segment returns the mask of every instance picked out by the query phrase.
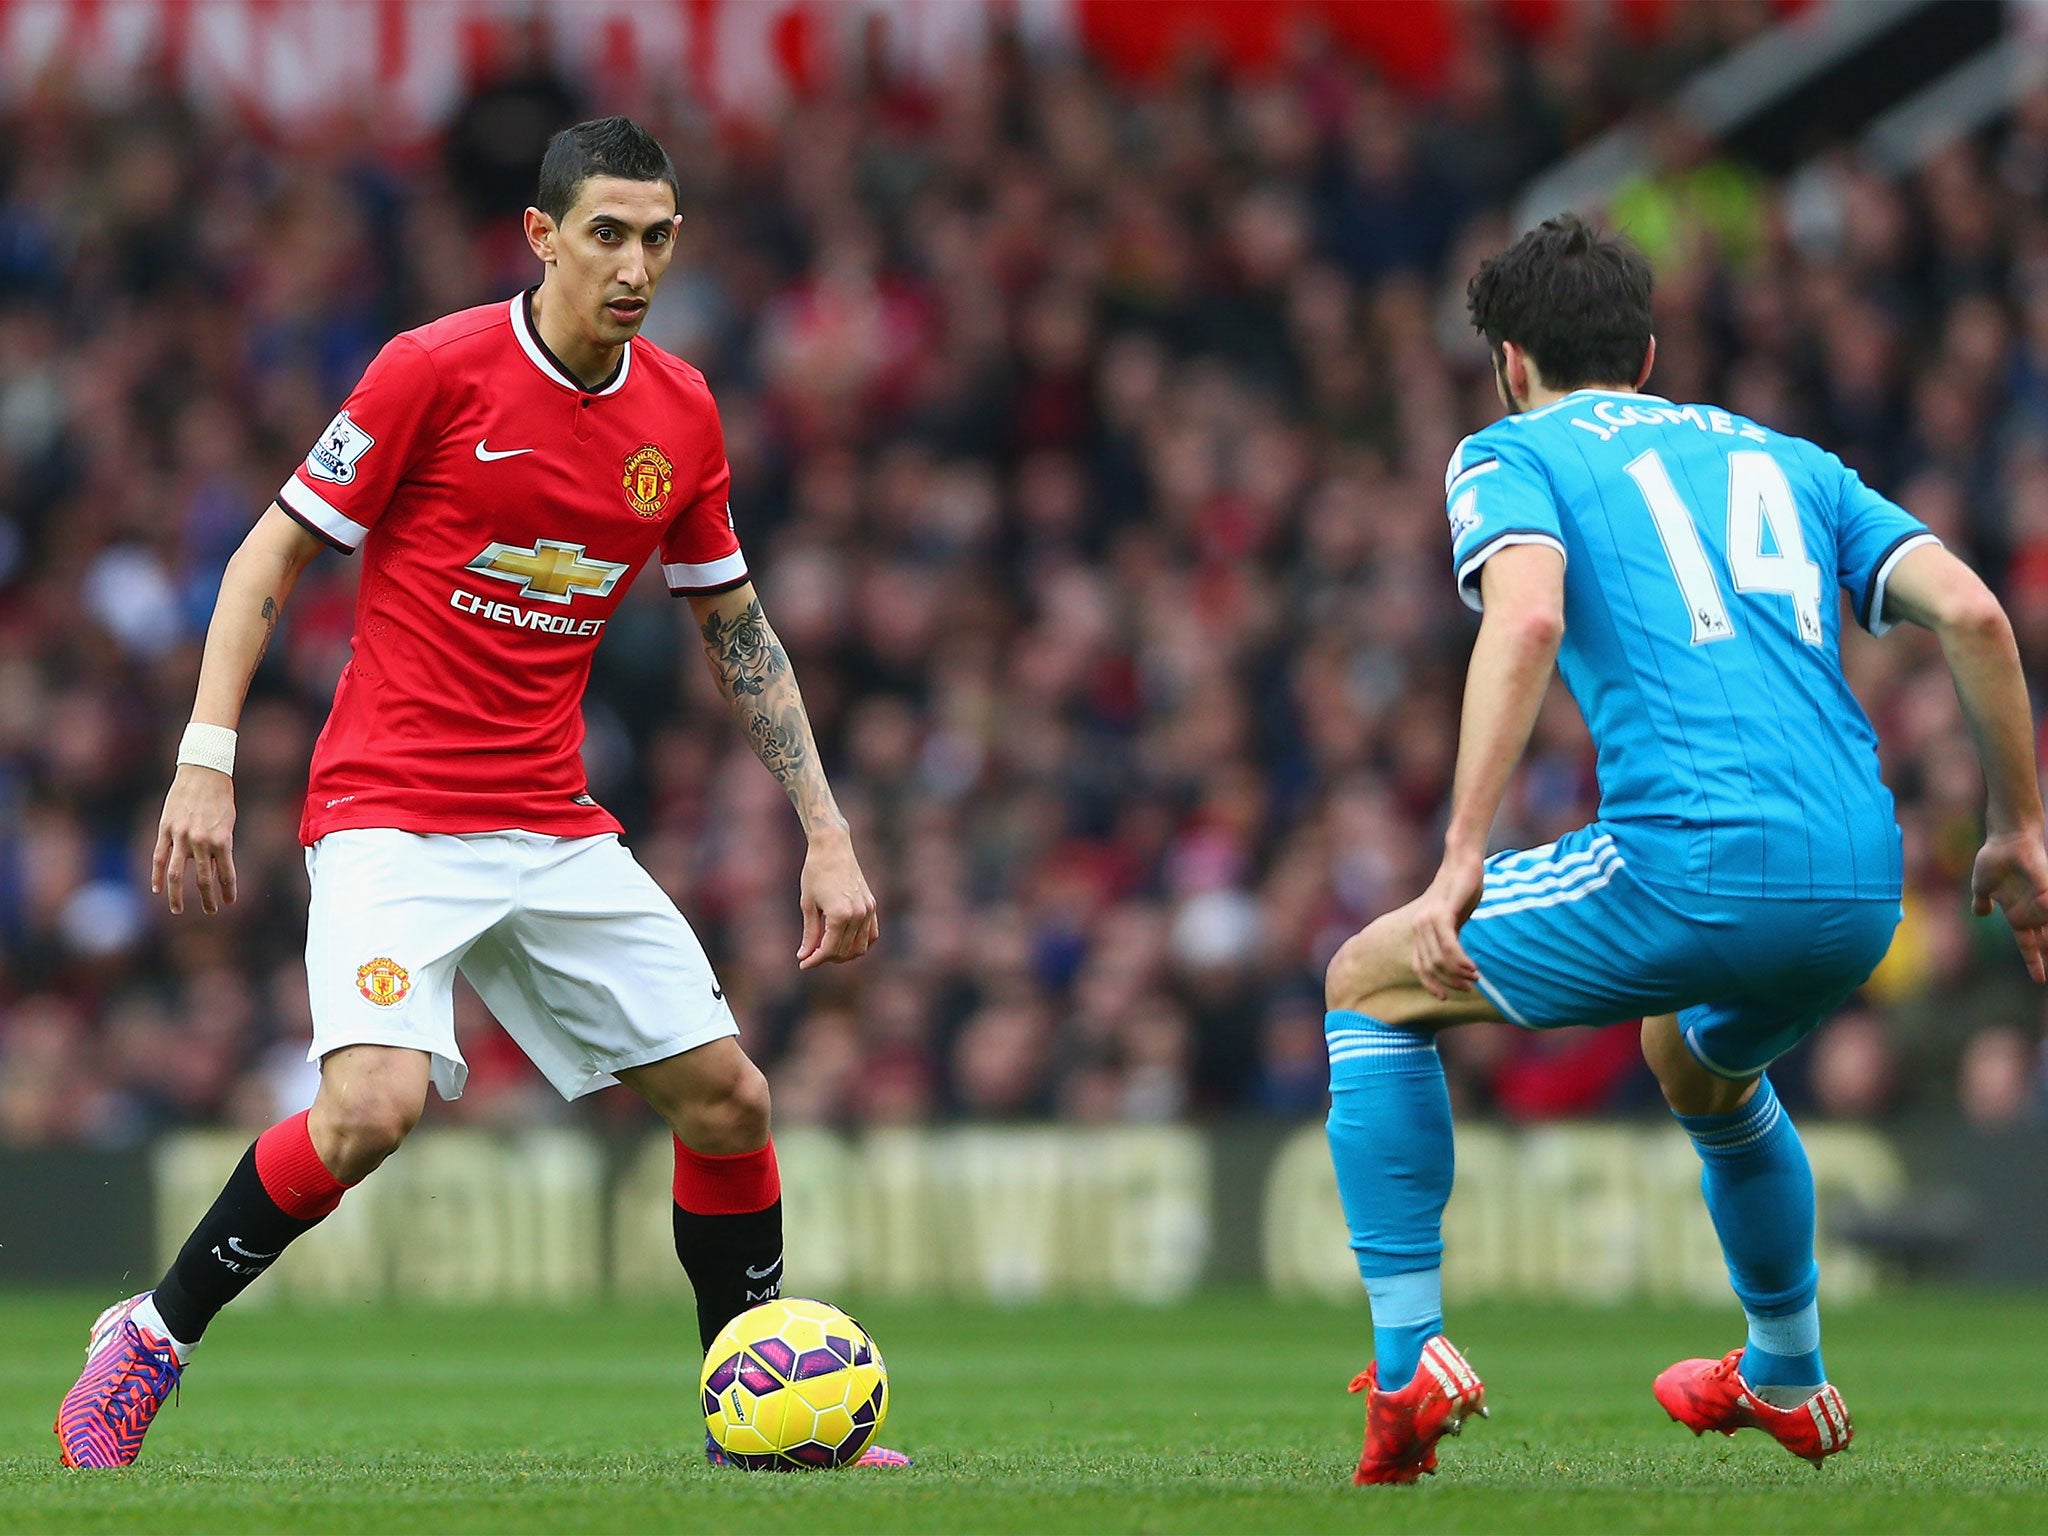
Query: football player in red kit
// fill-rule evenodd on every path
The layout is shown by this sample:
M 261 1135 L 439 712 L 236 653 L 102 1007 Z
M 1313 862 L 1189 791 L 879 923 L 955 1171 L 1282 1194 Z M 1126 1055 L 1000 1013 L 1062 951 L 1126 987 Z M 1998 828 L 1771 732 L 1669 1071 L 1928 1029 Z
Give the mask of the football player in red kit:
M 713 673 L 758 756 L 789 793 L 809 841 L 801 886 L 801 968 L 859 958 L 879 937 L 875 905 L 826 780 L 787 656 L 764 617 L 727 509 L 729 475 L 716 408 L 702 374 L 637 335 L 674 248 L 679 185 L 658 142 L 625 118 L 568 128 L 550 143 L 524 227 L 545 272 L 537 288 L 397 336 L 382 351 L 227 567 L 205 645 L 196 700 L 160 825 L 151 885 L 182 913 L 189 881 L 206 913 L 234 900 L 234 732 L 248 684 L 299 573 L 324 546 L 363 556 L 351 656 L 314 752 L 302 828 L 312 888 L 306 957 L 321 1083 L 314 1106 L 260 1135 L 155 1289 L 110 1307 L 93 1327 L 85 1371 L 62 1404 L 56 1426 L 68 1465 L 127 1465 L 213 1317 L 398 1147 L 422 1114 L 429 1085 L 452 1099 L 467 1075 L 453 1029 L 452 987 L 458 969 L 565 1098 L 624 1081 L 660 1112 L 675 1134 L 674 1231 L 705 1345 L 734 1314 L 779 1292 L 784 1238 L 766 1080 L 741 1050 L 725 996 L 690 926 L 619 841 L 619 824 L 585 792 L 580 704 L 598 639 L 635 575 L 657 551 L 669 589 L 690 601 Z

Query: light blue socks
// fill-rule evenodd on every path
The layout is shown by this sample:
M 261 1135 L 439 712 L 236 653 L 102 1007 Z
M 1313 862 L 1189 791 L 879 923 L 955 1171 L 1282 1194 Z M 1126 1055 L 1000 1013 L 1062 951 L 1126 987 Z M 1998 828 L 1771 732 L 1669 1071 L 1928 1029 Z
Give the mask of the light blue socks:
M 1818 1272 L 1814 1257 L 1815 1195 L 1811 1171 L 1802 1143 L 1766 1077 L 1746 1105 L 1731 1114 L 1675 1117 L 1690 1135 L 1703 1162 L 1702 1189 L 1724 1253 L 1731 1281 L 1748 1319 L 1748 1340 L 1741 1364 L 1743 1379 L 1778 1406 L 1794 1405 L 1827 1380 L 1821 1356 L 1817 1294 Z
M 1325 1016 L 1332 1104 L 1326 1128 L 1351 1241 L 1372 1307 L 1378 1381 L 1392 1391 L 1412 1380 L 1424 1343 L 1441 1330 L 1441 1218 L 1453 1184 L 1454 1150 L 1449 1100 L 1441 1064 L 1432 1037 L 1341 1009 Z M 1820 1351 L 1813 1179 L 1803 1146 L 1766 1078 L 1745 1106 L 1728 1115 L 1676 1117 L 1694 1141 L 1703 1163 L 1702 1189 L 1750 1329 L 1741 1367 L 1744 1379 L 1768 1400 L 1793 1406 L 1827 1379 Z
M 1441 1217 L 1452 1187 L 1454 1150 L 1449 1100 L 1440 1059 L 1431 1036 L 1394 1027 L 1356 1012 L 1337 1010 L 1325 1016 L 1332 1103 L 1326 1129 L 1353 1248 L 1371 1305 L 1378 1384 L 1386 1391 L 1404 1388 L 1416 1373 L 1423 1345 L 1442 1329 L 1441 1279 Z

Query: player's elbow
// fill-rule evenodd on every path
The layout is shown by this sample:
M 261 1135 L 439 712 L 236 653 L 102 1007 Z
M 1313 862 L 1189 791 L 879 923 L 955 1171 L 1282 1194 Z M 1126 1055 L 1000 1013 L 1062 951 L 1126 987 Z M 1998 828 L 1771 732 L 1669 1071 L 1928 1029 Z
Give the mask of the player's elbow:
M 2001 603 L 1982 581 L 1973 578 L 1968 584 L 1960 584 L 1946 595 L 1937 617 L 1937 626 L 1942 633 L 1979 645 L 2002 645 L 2011 637 L 2011 624 Z
M 1884 619 L 1890 622 L 1909 621 L 1937 633 L 1945 642 L 2002 644 L 2011 634 L 2011 626 L 2002 606 L 1982 578 L 1961 560 L 1936 544 L 1908 550 L 1880 594 Z
M 223 594 L 235 593 L 244 588 L 268 590 L 273 587 L 281 565 L 273 553 L 253 531 L 231 555 L 223 568 L 220 589 Z
M 1554 652 L 1560 646 L 1565 630 L 1565 620 L 1561 604 L 1547 604 L 1532 610 L 1524 617 L 1524 638 L 1532 645 Z
M 1562 641 L 1565 625 L 1561 602 L 1550 600 L 1547 595 L 1533 595 L 1523 600 L 1487 608 L 1486 622 L 1494 627 L 1519 650 L 1533 652 L 1555 651 Z

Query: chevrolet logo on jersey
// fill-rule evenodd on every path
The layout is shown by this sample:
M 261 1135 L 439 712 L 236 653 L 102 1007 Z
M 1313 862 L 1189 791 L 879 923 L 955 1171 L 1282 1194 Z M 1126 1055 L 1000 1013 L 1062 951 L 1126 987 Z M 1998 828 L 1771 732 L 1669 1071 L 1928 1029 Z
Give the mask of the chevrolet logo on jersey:
M 604 598 L 629 568 L 626 564 L 584 559 L 584 545 L 539 538 L 531 549 L 493 542 L 466 567 L 472 572 L 520 585 L 520 595 L 565 605 L 570 604 L 576 596 L 586 594 Z

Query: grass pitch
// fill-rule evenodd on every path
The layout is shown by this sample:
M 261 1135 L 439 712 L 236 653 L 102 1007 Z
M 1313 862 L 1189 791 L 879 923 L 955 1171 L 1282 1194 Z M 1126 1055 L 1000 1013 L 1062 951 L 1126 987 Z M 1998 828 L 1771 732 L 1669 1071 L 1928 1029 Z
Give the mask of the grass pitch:
M 49 1422 L 78 1365 L 86 1326 L 105 1298 L 0 1298 L 0 1532 L 778 1532 L 1809 1531 L 2048 1531 L 2048 1299 L 1921 1295 L 1834 1311 L 1828 1318 L 1827 1358 L 1857 1417 L 1857 1444 L 1817 1473 L 1754 1433 L 1700 1442 L 1662 1417 L 1647 1392 L 1651 1375 L 1676 1356 L 1719 1353 L 1741 1336 L 1736 1312 L 1460 1308 L 1451 1331 L 1487 1379 L 1495 1416 L 1446 1446 L 1441 1475 L 1411 1489 L 1352 1490 L 1347 1479 L 1359 1442 L 1360 1405 L 1343 1387 L 1365 1357 L 1365 1312 L 1220 1295 L 1172 1309 L 857 1307 L 891 1361 L 894 1403 L 883 1440 L 919 1457 L 911 1472 L 771 1476 L 713 1472 L 701 1462 L 691 1327 L 683 1312 L 267 1311 L 225 1316 L 131 1471 L 90 1475 L 60 1470 Z

